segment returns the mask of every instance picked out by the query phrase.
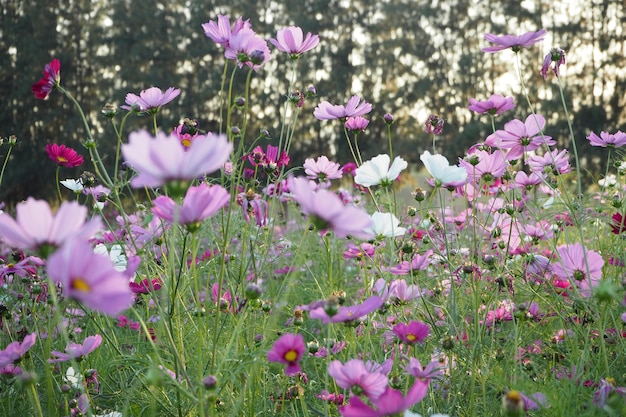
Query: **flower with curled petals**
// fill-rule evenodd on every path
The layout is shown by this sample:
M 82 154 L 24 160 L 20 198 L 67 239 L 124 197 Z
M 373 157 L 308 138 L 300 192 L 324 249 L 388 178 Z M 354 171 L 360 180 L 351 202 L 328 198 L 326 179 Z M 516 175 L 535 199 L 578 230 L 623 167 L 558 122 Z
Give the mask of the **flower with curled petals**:
M 33 84 L 31 90 L 35 95 L 36 98 L 43 99 L 47 99 L 50 93 L 55 87 L 59 85 L 60 81 L 60 61 L 55 58 L 50 63 L 45 66 L 43 73 L 44 73 L 44 77 L 37 82 Z

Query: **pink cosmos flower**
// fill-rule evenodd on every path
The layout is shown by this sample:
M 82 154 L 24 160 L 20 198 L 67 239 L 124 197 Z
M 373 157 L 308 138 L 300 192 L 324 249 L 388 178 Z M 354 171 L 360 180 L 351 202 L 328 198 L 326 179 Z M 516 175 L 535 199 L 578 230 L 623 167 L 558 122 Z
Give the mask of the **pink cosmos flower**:
M 320 319 L 324 324 L 333 323 L 354 321 L 376 310 L 382 306 L 383 300 L 377 296 L 371 296 L 360 304 L 352 306 L 342 306 L 338 308 L 337 313 L 330 317 L 323 306 L 312 309 L 309 314 L 309 317 L 313 319 Z
M 519 52 L 522 48 L 531 46 L 537 43 L 543 39 L 547 31 L 544 28 L 536 32 L 528 32 L 520 36 L 510 35 L 497 36 L 492 34 L 486 34 L 484 39 L 497 45 L 495 46 L 486 47 L 482 49 L 483 52 L 492 53 L 511 48 L 515 52 Z
M 60 61 L 55 58 L 50 63 L 45 66 L 43 73 L 44 77 L 37 82 L 32 85 L 32 91 L 35 95 L 36 98 L 43 99 L 47 99 L 52 89 L 60 83 Z
M 480 101 L 473 98 L 469 99 L 470 104 L 468 107 L 469 110 L 474 111 L 480 114 L 500 115 L 506 111 L 514 108 L 515 106 L 513 97 L 506 98 L 502 96 L 497 94 L 492 94 L 488 100 Z
M 368 371 L 363 361 L 358 359 L 352 359 L 343 364 L 338 359 L 331 362 L 328 367 L 328 373 L 335 381 L 339 387 L 348 390 L 357 395 L 364 394 L 373 401 L 377 400 L 385 391 L 387 387 L 388 380 L 387 376 L 382 373 Z
M 239 193 L 236 198 L 238 204 L 241 205 L 244 219 L 248 223 L 250 222 L 251 216 L 254 216 L 255 220 L 257 226 L 263 226 L 267 225 L 268 219 L 269 203 L 256 193 Z
M 619 130 L 613 134 L 604 131 L 600 132 L 600 137 L 593 132 L 592 131 L 588 137 L 587 135 L 587 140 L 589 140 L 591 146 L 604 147 L 620 147 L 626 144 L 626 134 Z
M 226 48 L 228 48 L 230 44 L 230 40 L 231 36 L 236 35 L 241 29 L 246 28 L 250 29 L 249 19 L 244 22 L 242 17 L 238 17 L 234 24 L 231 26 L 228 16 L 218 15 L 218 22 L 212 21 L 202 24 L 202 28 L 204 31 L 205 35 L 218 44 Z
M 389 269 L 390 272 L 394 275 L 404 276 L 420 270 L 424 270 L 430 265 L 433 251 L 429 249 L 423 254 L 418 253 L 413 256 L 410 261 L 403 261 L 398 265 Z
M 532 171 L 540 175 L 551 172 L 555 175 L 560 175 L 565 174 L 571 171 L 571 167 L 568 159 L 569 155 L 566 149 L 560 150 L 554 149 L 549 152 L 547 152 L 543 155 L 535 155 L 530 157 L 528 164 Z
M 176 136 L 159 132 L 155 138 L 146 131 L 144 130 L 129 134 L 129 143 L 122 145 L 122 153 L 127 163 L 139 174 L 131 180 L 131 185 L 136 188 L 147 187 L 160 187 L 169 181 L 184 180 L 192 180 L 206 174 L 214 172 L 223 166 L 230 156 L 233 146 L 224 135 L 214 135 L 198 136 L 186 151 Z
M 440 135 L 442 134 L 444 125 L 444 119 L 437 115 L 431 114 L 427 119 L 425 123 L 425 132 L 429 134 Z
M 460 165 L 465 167 L 469 177 L 476 183 L 482 180 L 488 183 L 502 177 L 506 170 L 507 164 L 502 153 L 497 151 L 493 153 L 490 153 L 486 151 L 479 150 L 469 155 L 467 158 L 460 161 Z
M 188 189 L 183 201 L 182 205 L 178 205 L 174 200 L 166 196 L 159 196 L 153 202 L 152 212 L 160 218 L 169 222 L 185 225 L 191 225 L 196 224 L 206 219 L 228 204 L 230 197 L 229 191 L 218 185 L 209 186 L 206 182 L 197 186 L 193 186 Z
M 430 329 L 428 325 L 419 321 L 412 321 L 407 324 L 400 322 L 395 325 L 392 330 L 395 335 L 403 342 L 410 345 L 424 341 L 428 337 L 430 333 Z
M 141 91 L 139 96 L 130 92 L 126 96 L 126 105 L 119 106 L 123 109 L 128 110 L 133 110 L 133 107 L 138 107 L 140 112 L 156 113 L 160 107 L 170 102 L 180 95 L 180 90 L 172 87 L 170 87 L 164 92 L 159 88 L 155 87 L 151 87 Z
M 565 64 L 565 51 L 560 48 L 556 47 L 551 49 L 549 53 L 545 56 L 543 64 L 540 73 L 544 79 L 547 79 L 549 69 L 552 63 L 554 63 L 553 70 L 554 73 L 557 78 L 559 77 L 560 66 Z
M 86 239 L 91 237 L 102 228 L 100 217 L 95 217 L 86 223 L 87 208 L 75 202 L 63 202 L 57 211 L 56 216 L 52 214 L 50 207 L 46 201 L 34 199 L 30 196 L 26 202 L 18 203 L 16 209 L 16 221 L 6 214 L 0 215 L 0 239 L 10 246 L 15 248 L 39 250 L 45 259 L 51 250 L 59 246 L 72 237 Z
M 443 375 L 443 371 L 441 370 L 439 362 L 435 360 L 430 363 L 424 368 L 422 366 L 420 362 L 417 358 L 411 357 L 405 369 L 407 373 L 419 379 L 427 381 L 431 379 L 435 379 L 439 378 Z
M 372 401 L 372 406 L 365 404 L 358 396 L 351 396 L 348 405 L 338 407 L 340 414 L 345 417 L 380 417 L 401 415 L 407 410 L 415 404 L 421 401 L 426 395 L 429 383 L 421 380 L 416 380 L 405 397 L 400 391 L 388 387 L 385 391 L 376 401 Z
M 532 189 L 533 187 L 542 183 L 545 177 L 542 173 L 531 172 L 530 175 L 525 173 L 524 171 L 517 171 L 514 182 L 515 180 L 516 187 L 520 188 L 524 188 L 528 190 Z
M 355 132 L 361 132 L 365 130 L 369 124 L 369 120 L 366 119 L 360 116 L 353 117 L 348 117 L 345 123 L 345 126 L 348 131 Z
M 48 144 L 44 147 L 49 158 L 57 164 L 57 165 L 69 168 L 73 168 L 81 165 L 84 161 L 83 157 L 77 153 L 74 149 L 67 147 L 64 145 L 52 144 Z
M 602 269 L 604 265 L 604 261 L 601 255 L 594 251 L 585 249 L 579 242 L 575 244 L 563 245 L 557 248 L 558 257 L 552 265 L 552 271 L 558 277 L 564 280 L 568 280 L 573 284 L 577 286 L 582 296 L 589 297 L 591 294 L 591 289 L 597 286 L 602 277 Z
M 290 54 L 291 59 L 297 59 L 301 54 L 314 48 L 318 45 L 319 41 L 318 35 L 313 35 L 309 32 L 303 40 L 303 33 L 301 27 L 291 26 L 289 27 L 278 30 L 276 39 L 270 39 L 270 42 L 281 51 Z
M 600 408 L 604 407 L 608 401 L 610 397 L 615 396 L 615 397 L 619 396 L 623 397 L 621 401 L 626 401 L 626 387 L 620 387 L 616 386 L 616 381 L 612 378 L 604 378 L 600 381 L 598 389 L 594 392 L 593 401 L 594 405 Z
M 131 291 L 135 294 L 147 294 L 153 291 L 157 291 L 161 289 L 162 285 L 162 280 L 159 278 L 157 278 L 150 280 L 146 278 L 138 283 L 134 282 L 134 281 L 129 283 L 129 287 Z
M 52 355 L 56 356 L 56 358 L 52 358 L 48 360 L 48 363 L 52 363 L 65 362 L 73 359 L 80 361 L 87 355 L 92 352 L 102 344 L 102 336 L 97 334 L 93 336 L 89 336 L 85 338 L 83 344 L 69 343 L 66 348 L 65 352 L 61 352 L 54 350 L 50 351 Z
M 332 229 L 335 234 L 339 237 L 347 237 L 348 235 L 358 238 L 368 239 L 371 235 L 363 230 L 371 225 L 371 218 L 364 210 L 354 205 L 348 204 L 344 204 L 338 196 L 332 192 L 324 189 L 315 191 L 311 188 L 307 179 L 291 177 L 288 181 L 289 188 L 295 199 L 299 204 L 301 209 L 304 213 L 309 215 L 312 222 L 318 230 L 323 230 Z
M 307 158 L 304 163 L 303 166 L 308 179 L 318 180 L 322 183 L 332 179 L 341 179 L 343 174 L 341 167 L 338 163 L 330 161 L 326 156 L 322 155 L 315 160 L 311 158 Z
M 314 116 L 319 120 L 327 120 L 342 119 L 350 117 L 362 116 L 368 113 L 372 110 L 372 105 L 366 102 L 360 103 L 361 99 L 359 96 L 352 96 L 349 100 L 346 106 L 338 105 L 332 105 L 327 101 L 323 101 L 314 109 Z
M 128 276 L 122 272 L 116 270 L 108 257 L 94 253 L 92 247 L 84 241 L 78 239 L 74 239 L 67 242 L 50 257 L 47 262 L 46 271 L 52 280 L 62 285 L 63 294 L 67 297 L 75 299 L 89 308 L 115 317 L 124 310 L 130 307 L 134 300 L 134 295 L 130 289 Z
M 293 335 L 295 334 L 286 333 L 279 338 L 267 354 L 268 361 L 273 362 L 277 362 L 286 364 L 285 373 L 288 376 L 292 376 L 301 371 L 301 367 L 299 363 L 305 350 L 305 345 L 303 336 L 301 334 Z
M 20 361 L 22 358 L 34 344 L 37 338 L 37 334 L 35 332 L 24 337 L 21 343 L 16 341 L 10 343 L 4 350 L 0 351 L 0 368 L 3 368 L 8 365 L 12 365 Z
M 510 121 L 504 125 L 504 130 L 498 130 L 494 133 L 488 136 L 485 142 L 487 145 L 509 150 L 507 156 L 507 160 L 512 160 L 519 159 L 526 151 L 533 151 L 537 149 L 542 145 L 546 145 L 551 146 L 557 144 L 550 136 L 546 136 L 541 134 L 545 126 L 545 118 L 539 114 L 535 115 L 531 114 L 526 118 L 525 122 L 515 119 Z
M 256 70 L 263 64 L 270 60 L 270 51 L 265 40 L 258 36 L 253 30 L 248 27 L 243 27 L 238 32 L 231 35 L 229 42 L 224 55 L 228 59 L 236 60 L 237 64 L 241 68 L 245 65 Z

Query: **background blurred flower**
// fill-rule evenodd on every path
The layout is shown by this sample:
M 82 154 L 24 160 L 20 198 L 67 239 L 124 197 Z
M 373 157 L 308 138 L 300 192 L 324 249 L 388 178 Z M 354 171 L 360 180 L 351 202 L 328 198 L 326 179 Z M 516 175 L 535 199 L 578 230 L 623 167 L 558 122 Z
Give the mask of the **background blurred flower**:
M 49 95 L 53 88 L 59 84 L 60 80 L 60 61 L 55 58 L 50 63 L 45 66 L 43 73 L 44 77 L 32 85 L 32 91 L 35 95 L 36 98 L 42 99 L 46 99 Z
M 285 373 L 288 376 L 292 376 L 301 371 L 301 367 L 299 363 L 306 348 L 305 345 L 303 336 L 299 334 L 295 335 L 294 334 L 286 333 L 279 338 L 274 344 L 271 349 L 267 354 L 268 361 L 273 362 L 277 362 L 286 364 Z
M 64 146 L 66 145 L 51 144 L 47 144 L 45 148 L 48 157 L 58 165 L 69 168 L 73 168 L 81 165 L 84 161 L 83 157 L 77 153 L 74 149 Z
M 51 350 L 51 354 L 57 357 L 48 360 L 49 363 L 65 362 L 73 359 L 80 361 L 87 355 L 99 347 L 102 342 L 102 336 L 97 334 L 95 335 L 86 337 L 83 342 L 83 344 L 69 343 L 66 348 L 65 352 L 60 352 L 55 350 Z

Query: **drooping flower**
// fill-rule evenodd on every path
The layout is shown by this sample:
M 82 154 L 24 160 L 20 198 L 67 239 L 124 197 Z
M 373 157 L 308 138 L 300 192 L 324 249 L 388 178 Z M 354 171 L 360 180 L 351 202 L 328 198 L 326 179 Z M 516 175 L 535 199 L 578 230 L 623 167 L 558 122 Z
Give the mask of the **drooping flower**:
M 123 109 L 130 110 L 138 108 L 138 111 L 152 113 L 156 113 L 161 107 L 175 99 L 180 94 L 180 90 L 176 88 L 170 87 L 164 92 L 159 87 L 151 87 L 140 92 L 139 96 L 133 93 L 128 93 L 125 100 L 126 105 L 119 106 Z
M 612 378 L 604 378 L 600 381 L 598 389 L 594 392 L 593 401 L 594 405 L 602 409 L 607 403 L 611 397 L 616 397 L 621 396 L 622 400 L 618 400 L 617 404 L 623 404 L 626 399 L 626 387 L 620 387 L 616 386 L 616 381 Z
M 368 113 L 372 110 L 372 105 L 364 100 L 361 104 L 361 98 L 358 96 L 352 96 L 349 100 L 346 106 L 340 105 L 332 105 L 327 101 L 323 101 L 314 109 L 314 116 L 319 120 L 327 120 L 342 119 L 350 117 L 362 116 Z
M 417 358 L 411 357 L 405 369 L 407 373 L 415 377 L 416 378 L 428 381 L 431 379 L 435 379 L 439 378 L 443 375 L 443 371 L 440 367 L 439 361 L 435 360 L 430 363 L 424 368 L 422 366 L 420 362 Z
M 395 179 L 399 176 L 401 171 L 407 168 L 408 164 L 405 160 L 400 157 L 396 156 L 390 167 L 390 157 L 386 154 L 381 154 L 364 163 L 356 169 L 354 182 L 365 187 L 369 187 L 377 185 L 388 186 L 392 184 Z
M 36 98 L 43 99 L 47 99 L 47 98 L 54 87 L 55 88 L 60 82 L 60 61 L 55 58 L 50 63 L 45 66 L 43 73 L 44 77 L 32 85 L 32 91 L 35 95 Z
M 47 361 L 51 363 L 65 362 L 71 360 L 81 361 L 85 356 L 92 352 L 102 344 L 102 336 L 98 334 L 86 337 L 83 342 L 83 344 L 69 343 L 66 347 L 65 352 L 53 350 L 50 353 L 57 358 L 52 358 Z
M 320 189 L 315 192 L 309 185 L 309 181 L 304 178 L 296 178 L 292 177 L 288 180 L 289 188 L 304 213 L 308 214 L 318 230 L 323 230 L 332 229 L 335 234 L 339 237 L 345 237 L 349 235 L 358 238 L 362 238 L 366 239 L 372 236 L 364 230 L 372 223 L 370 217 L 363 209 L 351 204 L 344 204 L 338 196 L 332 192 L 324 189 Z
M 353 117 L 349 117 L 346 119 L 345 126 L 348 131 L 359 133 L 365 130 L 369 124 L 369 120 L 364 118 L 361 116 L 355 116 Z
M 388 213 L 376 212 L 371 215 L 372 222 L 371 226 L 365 229 L 366 232 L 379 239 L 390 237 L 396 237 L 404 235 L 406 232 L 406 228 L 400 226 L 400 222 L 393 213 Z
M 613 134 L 604 131 L 600 132 L 600 137 L 593 132 L 592 131 L 588 137 L 587 135 L 587 140 L 589 140 L 591 146 L 602 147 L 620 147 L 626 144 L 626 134 L 619 130 Z
M 429 134 L 441 135 L 443 131 L 444 121 L 439 115 L 431 114 L 427 119 L 425 123 L 425 132 Z
M 90 245 L 80 239 L 73 239 L 68 241 L 49 258 L 46 266 L 46 270 L 50 278 L 54 281 L 61 284 L 64 296 L 75 299 L 89 308 L 113 316 L 130 307 L 134 300 L 134 296 L 129 287 L 129 277 L 125 274 L 116 270 L 110 260 L 106 257 L 95 253 Z
M 319 44 L 319 36 L 308 33 L 303 40 L 303 33 L 301 28 L 296 26 L 289 26 L 291 27 L 284 28 L 277 31 L 276 39 L 270 39 L 270 42 L 281 51 L 289 54 L 292 59 L 296 59 L 303 53 L 313 49 Z
M 340 406 L 339 409 L 340 414 L 345 417 L 376 417 L 395 416 L 403 413 L 415 404 L 421 401 L 426 395 L 429 383 L 421 380 L 416 380 L 405 396 L 399 391 L 388 387 L 385 391 L 376 401 L 372 401 L 372 406 L 366 404 L 358 396 L 351 396 L 348 405 Z
M 253 30 L 248 27 L 243 27 L 236 33 L 231 34 L 228 46 L 226 48 L 224 56 L 228 59 L 235 60 L 240 68 L 245 65 L 256 70 L 263 64 L 270 60 L 270 51 L 265 40 L 258 36 Z
M 457 187 L 466 183 L 468 175 L 465 168 L 457 166 L 451 166 L 445 156 L 437 154 L 431 155 L 429 151 L 425 151 L 420 157 L 420 159 L 434 180 L 435 186 L 452 187 Z
M 565 65 L 565 51 L 558 47 L 556 47 L 551 49 L 549 53 L 545 56 L 543 64 L 540 73 L 544 79 L 547 79 L 549 69 L 552 63 L 554 63 L 553 70 L 554 73 L 557 78 L 559 77 L 560 66 Z
M 69 168 L 73 168 L 81 165 L 84 161 L 83 157 L 77 153 L 74 149 L 67 147 L 64 145 L 52 144 L 48 144 L 44 147 L 49 158 L 58 165 Z
M 348 390 L 357 395 L 364 394 L 373 401 L 377 400 L 385 391 L 387 387 L 388 379 L 385 374 L 377 372 L 370 372 L 366 367 L 363 361 L 359 359 L 352 359 L 343 364 L 337 360 L 332 361 L 328 367 L 328 373 L 335 381 L 339 387 Z
M 428 337 L 430 333 L 430 327 L 426 324 L 419 321 L 412 321 L 407 324 L 401 322 L 396 324 L 393 328 L 393 333 L 403 342 L 410 345 L 424 341 Z
M 515 119 L 508 122 L 504 125 L 504 130 L 498 130 L 494 133 L 488 136 L 485 142 L 488 145 L 504 149 L 509 149 L 507 156 L 507 160 L 512 160 L 519 159 L 526 151 L 533 151 L 537 149 L 542 145 L 546 145 L 551 146 L 557 144 L 551 137 L 542 134 L 546 122 L 544 117 L 538 114 L 531 114 L 526 118 L 525 122 Z
M 37 334 L 35 332 L 24 337 L 24 339 L 20 342 L 16 341 L 9 343 L 6 348 L 0 351 L 0 368 L 3 368 L 8 365 L 13 365 L 19 362 L 22 358 L 34 344 L 37 338 Z
M 301 371 L 301 367 L 299 363 L 305 351 L 305 345 L 303 336 L 300 334 L 296 334 L 286 333 L 279 338 L 274 344 L 271 349 L 267 354 L 268 361 L 273 362 L 277 362 L 286 364 L 285 373 L 288 376 L 292 376 Z
M 617 212 L 613 214 L 611 218 L 612 220 L 610 224 L 611 229 L 612 233 L 618 235 L 622 233 L 626 232 L 626 216 L 622 215 L 622 213 Z
M 206 36 L 208 37 L 216 43 L 226 48 L 229 47 L 231 36 L 235 35 L 243 28 L 250 28 L 249 19 L 244 22 L 242 17 L 238 17 L 231 27 L 231 25 L 228 17 L 223 15 L 218 15 L 218 22 L 212 21 L 202 24 L 202 28 Z
M 229 191 L 218 185 L 209 186 L 206 182 L 196 186 L 189 187 L 181 205 L 178 205 L 172 198 L 165 196 L 158 196 L 153 202 L 152 212 L 160 218 L 169 222 L 184 225 L 195 225 L 211 216 L 228 204 L 230 197 Z
M 144 130 L 129 134 L 129 144 L 122 145 L 122 153 L 126 161 L 139 174 L 131 180 L 131 185 L 136 188 L 147 187 L 159 187 L 170 181 L 181 181 L 192 180 L 220 169 L 229 158 L 233 147 L 225 135 L 212 135 L 200 136 L 193 141 L 187 151 L 175 135 L 169 135 L 159 132 L 155 138 Z
M 469 99 L 470 104 L 468 107 L 469 110 L 474 111 L 480 114 L 500 115 L 506 111 L 515 108 L 514 99 L 513 97 L 508 97 L 506 98 L 497 94 L 492 94 L 488 100 L 480 101 L 473 98 Z
M 515 52 L 519 52 L 522 48 L 531 46 L 543 40 L 544 37 L 547 31 L 544 29 L 540 30 L 535 32 L 528 32 L 520 36 L 508 35 L 497 36 L 492 34 L 485 34 L 485 40 L 495 44 L 495 46 L 486 47 L 482 49 L 483 52 L 492 53 L 511 48 Z
M 552 271 L 558 277 L 564 280 L 568 280 L 573 284 L 577 286 L 582 296 L 589 297 L 591 294 L 591 289 L 597 286 L 602 277 L 602 269 L 604 265 L 604 261 L 601 255 L 594 251 L 585 249 L 579 242 L 575 244 L 563 245 L 557 248 L 558 257 L 552 265 Z
M 376 310 L 382 306 L 383 300 L 377 296 L 371 296 L 360 304 L 352 306 L 342 306 L 338 308 L 336 314 L 329 316 L 323 305 L 312 309 L 309 314 L 310 318 L 322 320 L 323 324 L 333 323 L 354 321 Z
M 332 179 L 338 179 L 342 178 L 343 174 L 341 167 L 338 163 L 330 161 L 326 156 L 322 155 L 315 160 L 311 158 L 306 159 L 303 165 L 307 178 L 320 181 L 322 183 Z
M 52 214 L 49 204 L 45 201 L 29 197 L 26 202 L 18 203 L 16 209 L 16 220 L 5 214 L 0 216 L 0 239 L 13 248 L 38 250 L 45 257 L 54 249 L 62 244 L 71 237 L 86 239 L 91 237 L 102 228 L 100 217 L 95 217 L 86 223 L 87 208 L 75 202 L 63 202 L 57 211 L 56 216 Z

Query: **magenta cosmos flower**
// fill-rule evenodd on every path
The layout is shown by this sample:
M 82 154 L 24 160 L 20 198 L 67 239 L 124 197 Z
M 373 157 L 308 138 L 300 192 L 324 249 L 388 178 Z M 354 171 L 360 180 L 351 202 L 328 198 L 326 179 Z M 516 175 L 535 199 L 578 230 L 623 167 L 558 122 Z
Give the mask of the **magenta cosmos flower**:
M 407 344 L 412 345 L 416 343 L 424 341 L 428 337 L 430 333 L 430 329 L 428 325 L 419 321 L 412 321 L 409 323 L 399 323 L 395 325 L 393 329 L 393 333 L 403 342 Z
M 291 177 L 288 181 L 288 186 L 295 199 L 299 204 L 301 209 L 304 213 L 309 215 L 311 221 L 319 231 L 330 229 L 339 237 L 344 237 L 351 236 L 357 238 L 367 239 L 372 236 L 364 230 L 371 225 L 371 218 L 364 210 L 354 205 L 348 204 L 344 204 L 338 196 L 332 192 L 324 189 L 314 191 L 309 184 L 309 180 L 302 178 L 297 178 Z
M 587 140 L 589 140 L 591 146 L 602 147 L 620 147 L 626 144 L 626 134 L 618 130 L 618 131 L 613 134 L 604 131 L 600 132 L 600 137 L 593 132 L 592 131 L 588 137 L 587 135 Z
M 483 52 L 492 53 L 511 48 L 515 52 L 519 52 L 520 49 L 524 47 L 528 47 L 533 45 L 544 39 L 544 37 L 547 31 L 544 28 L 536 32 L 528 32 L 520 36 L 510 35 L 497 36 L 492 34 L 485 34 L 485 40 L 486 40 L 497 45 L 494 46 L 486 47 L 482 49 Z
M 356 359 L 352 359 L 343 364 L 338 359 L 331 362 L 328 367 L 328 373 L 335 381 L 339 387 L 348 390 L 357 395 L 364 394 L 373 401 L 377 400 L 385 391 L 387 387 L 388 380 L 387 376 L 382 373 L 369 371 L 362 360 Z
M 6 214 L 0 215 L 0 239 L 13 248 L 39 250 L 44 258 L 55 248 L 59 246 L 72 237 L 86 239 L 91 237 L 102 228 L 100 218 L 96 217 L 85 223 L 87 208 L 75 202 L 63 202 L 57 211 L 56 216 L 52 214 L 50 207 L 46 201 L 34 199 L 30 196 L 27 201 L 18 204 L 16 208 L 16 221 Z
M 159 109 L 161 107 L 175 99 L 180 94 L 180 90 L 172 87 L 169 87 L 164 93 L 159 87 L 152 87 L 145 90 L 142 90 L 138 96 L 132 93 L 128 93 L 126 96 L 126 105 L 122 105 L 121 108 L 127 110 L 131 110 L 138 107 L 139 111 L 143 112 L 156 113 Z
M 552 265 L 552 270 L 555 275 L 561 279 L 568 280 L 577 286 L 582 296 L 589 297 L 591 294 L 591 288 L 596 287 L 602 276 L 602 269 L 604 265 L 604 261 L 601 255 L 591 250 L 587 250 L 579 243 L 564 245 L 557 248 L 558 257 Z
M 235 34 L 231 35 L 228 46 L 224 55 L 228 59 L 235 60 L 241 69 L 245 65 L 256 71 L 261 65 L 270 60 L 270 51 L 265 40 L 260 37 L 250 28 L 244 27 Z
M 320 306 L 311 310 L 309 314 L 310 318 L 315 319 L 320 319 L 324 324 L 328 324 L 330 322 L 336 323 L 341 322 L 351 322 L 369 314 L 378 309 L 383 305 L 383 300 L 377 296 L 371 296 L 360 304 L 352 306 L 342 306 L 338 308 L 337 313 L 330 317 L 323 306 Z
M 210 186 L 205 183 L 189 188 L 183 200 L 182 206 L 177 204 L 174 200 L 166 196 L 159 196 L 153 202 L 154 206 L 151 211 L 160 218 L 169 222 L 186 225 L 191 225 L 196 224 L 206 219 L 228 204 L 230 197 L 229 191 L 218 185 Z
M 225 135 L 214 135 L 198 136 L 186 150 L 175 135 L 166 135 L 160 131 L 155 138 L 146 131 L 142 131 L 130 133 L 128 144 L 122 145 L 122 153 L 127 163 L 139 174 L 131 180 L 131 185 L 136 188 L 147 187 L 159 187 L 170 181 L 181 181 L 192 180 L 220 169 L 229 158 L 233 147 Z
M 49 95 L 53 88 L 55 88 L 60 82 L 60 61 L 55 58 L 50 63 L 45 66 L 43 73 L 44 77 L 32 85 L 32 91 L 35 95 L 36 98 L 42 99 L 46 99 Z
M 16 341 L 10 343 L 4 350 L 0 351 L 0 368 L 13 364 L 18 363 L 27 352 L 34 344 L 37 338 L 37 334 L 35 332 L 24 337 L 23 341 L 21 343 Z
M 314 48 L 318 45 L 319 41 L 318 35 L 313 35 L 309 32 L 303 39 L 303 32 L 300 27 L 290 26 L 291 27 L 284 28 L 277 31 L 276 39 L 270 39 L 270 41 L 275 47 L 281 51 L 289 54 L 291 59 L 297 59 L 301 54 Z
M 298 334 L 296 335 L 288 333 L 281 336 L 274 344 L 271 350 L 267 354 L 268 361 L 273 362 L 277 362 L 286 364 L 285 373 L 288 376 L 292 376 L 301 371 L 301 367 L 299 363 L 305 350 L 305 344 L 302 335 Z
M 238 17 L 234 24 L 231 26 L 228 16 L 218 15 L 217 22 L 213 21 L 202 24 L 202 28 L 206 36 L 208 37 L 216 43 L 226 48 L 228 48 L 230 44 L 230 40 L 231 36 L 236 35 L 242 28 L 250 28 L 249 20 L 243 21 L 243 17 Z
M 328 120 L 341 119 L 351 117 L 362 116 L 368 113 L 372 110 L 372 105 L 364 101 L 361 103 L 361 98 L 358 96 L 352 96 L 349 100 L 346 106 L 338 105 L 332 105 L 327 101 L 323 101 L 318 105 L 314 111 L 314 116 L 319 120 Z
M 51 354 L 57 357 L 48 360 L 49 363 L 65 362 L 71 360 L 81 361 L 85 356 L 92 352 L 102 344 L 102 336 L 97 334 L 95 335 L 86 337 L 83 343 L 84 344 L 70 343 L 66 346 L 65 352 L 60 352 L 55 350 L 51 350 Z
M 77 153 L 74 149 L 67 147 L 64 145 L 51 144 L 47 144 L 45 148 L 48 157 L 58 165 L 63 167 L 72 168 L 80 166 L 84 161 L 83 157 Z
M 538 114 L 531 114 L 526 118 L 525 122 L 515 119 L 510 121 L 504 125 L 504 130 L 498 130 L 494 133 L 488 136 L 485 142 L 487 145 L 510 150 L 507 154 L 507 160 L 512 160 L 519 159 L 526 151 L 533 151 L 537 149 L 542 145 L 546 145 L 551 146 L 557 144 L 550 136 L 542 135 L 543 130 L 546 122 L 544 117 Z
M 50 257 L 47 262 L 46 270 L 50 278 L 54 281 L 61 284 L 64 296 L 77 300 L 88 308 L 114 316 L 130 307 L 135 297 L 130 289 L 128 276 L 116 269 L 108 257 L 93 252 L 93 248 L 83 240 L 74 239 L 67 242 Z
M 351 396 L 348 405 L 340 406 L 339 409 L 340 414 L 345 417 L 380 417 L 401 415 L 407 410 L 415 404 L 421 401 L 426 395 L 429 383 L 426 381 L 416 380 L 405 397 L 400 391 L 387 387 L 385 391 L 376 401 L 372 401 L 372 406 L 366 404 L 358 396 Z
M 513 97 L 506 97 L 496 94 L 492 94 L 488 100 L 480 101 L 473 98 L 469 99 L 470 104 L 468 107 L 469 110 L 474 111 L 480 114 L 500 115 L 506 111 L 514 108 L 515 106 Z

